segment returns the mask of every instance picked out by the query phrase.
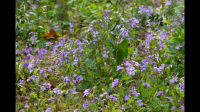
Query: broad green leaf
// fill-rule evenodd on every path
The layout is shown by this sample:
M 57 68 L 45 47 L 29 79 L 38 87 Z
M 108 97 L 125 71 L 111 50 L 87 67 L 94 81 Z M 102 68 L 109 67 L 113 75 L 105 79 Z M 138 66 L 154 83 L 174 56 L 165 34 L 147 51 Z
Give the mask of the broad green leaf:
M 166 104 L 164 108 L 165 111 L 163 112 L 169 112 L 169 104 Z
M 61 21 L 61 23 L 65 25 L 69 25 L 69 22 L 67 21 Z
M 176 54 L 176 50 L 172 47 L 168 46 L 168 49 L 171 55 L 172 53 L 172 55 Z
M 93 9 L 93 10 L 97 9 L 98 6 L 95 4 L 90 4 L 90 5 Z
M 119 88 L 119 94 L 123 96 L 124 96 L 124 90 L 122 84 Z
M 40 79 L 40 78 L 39 76 L 36 80 L 36 85 L 39 83 Z
M 62 34 L 58 32 L 56 32 L 56 35 L 61 36 L 62 36 Z
M 130 84 L 128 83 L 135 81 L 133 80 L 129 80 L 125 83 L 128 84 Z M 123 80 L 123 79 L 122 78 L 122 80 Z
M 172 39 L 171 37 L 171 41 L 175 42 L 182 43 L 184 40 L 180 38 L 173 37 Z
M 148 76 L 146 79 L 146 82 L 150 84 L 151 82 L 151 81 Z
M 80 97 L 78 96 L 74 97 L 73 98 L 72 104 L 73 103 Z
M 95 103 L 91 104 L 92 109 L 96 109 L 97 107 Z
M 99 57 L 97 57 L 97 61 L 98 63 L 101 62 L 101 58 Z
M 170 24 L 169 20 L 165 20 L 164 22 L 169 25 Z
M 122 80 L 129 80 L 130 78 L 130 76 L 126 75 L 125 74 L 122 78 Z
M 40 39 L 38 43 L 40 49 L 41 48 L 45 48 L 46 46 L 46 42 L 43 38 L 41 39 Z
M 142 99 L 143 100 L 145 100 L 148 96 L 148 90 L 147 89 L 142 87 L 141 89 Z
M 38 98 L 36 93 L 34 91 L 31 95 L 35 98 Z
M 33 73 L 33 74 L 37 74 L 38 69 L 35 69 Z

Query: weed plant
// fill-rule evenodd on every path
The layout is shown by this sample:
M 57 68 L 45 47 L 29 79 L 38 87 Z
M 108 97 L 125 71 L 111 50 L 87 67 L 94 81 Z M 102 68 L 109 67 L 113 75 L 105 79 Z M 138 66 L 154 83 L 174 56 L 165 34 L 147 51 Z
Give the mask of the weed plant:
M 177 112 L 184 111 L 184 76 L 185 72 L 184 65 L 184 50 L 184 31 L 185 27 L 184 18 L 184 5 L 183 1 L 177 0 L 164 1 L 155 3 L 149 0 L 118 1 L 118 0 L 36 0 L 26 0 L 22 1 L 18 0 L 16 4 L 16 50 L 15 54 L 16 58 L 16 112 L 26 111 L 31 112 L 37 111 L 40 112 L 112 112 Z M 59 41 L 51 39 L 44 40 L 43 35 L 49 31 L 49 29 L 54 29 L 58 35 L 65 38 Z M 72 33 L 67 35 L 63 33 L 66 29 Z

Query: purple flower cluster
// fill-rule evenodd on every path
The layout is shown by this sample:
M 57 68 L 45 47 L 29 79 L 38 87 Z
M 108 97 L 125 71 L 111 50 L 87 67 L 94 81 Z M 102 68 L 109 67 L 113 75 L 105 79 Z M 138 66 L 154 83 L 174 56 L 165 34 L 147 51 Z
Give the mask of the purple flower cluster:
M 148 17 L 149 15 L 150 17 L 153 12 L 152 6 L 148 6 L 148 8 L 144 7 L 144 5 L 142 5 L 138 8 L 141 10 L 137 12 L 142 13 L 143 12 L 147 13 Z
M 121 67 L 119 64 L 117 67 L 117 70 L 115 71 L 121 70 L 119 69 L 123 70 L 124 68 L 125 67 Z
M 132 66 L 139 66 L 139 63 L 134 61 L 128 61 L 124 60 L 123 62 L 123 66 L 124 64 L 126 66 L 126 70 L 129 75 L 135 75 L 135 70 L 134 72 L 135 69 L 136 68 Z
M 59 90 L 56 88 L 53 89 L 54 93 L 57 93 L 58 95 L 62 95 L 62 94 L 61 90 Z
M 139 99 L 137 100 L 138 106 L 142 106 L 143 105 L 142 100 Z
M 119 83 L 119 79 L 115 79 L 113 83 L 112 81 L 112 88 L 118 85 Z
M 110 18 L 108 18 L 110 10 L 105 10 L 107 9 L 104 10 L 101 12 L 105 14 L 101 16 L 103 16 L 105 20 L 110 21 L 108 19 Z
M 113 100 L 117 101 L 117 98 L 113 97 L 115 96 L 110 95 L 110 99 Z
M 171 0 L 169 1 L 168 2 L 167 0 L 166 5 L 172 5 L 172 4 Z
M 123 100 L 127 101 L 130 97 L 130 93 L 129 95 L 125 95 L 125 99 Z
M 84 109 L 88 107 L 89 106 L 88 103 L 88 99 L 86 99 L 86 101 L 82 104 L 84 108 Z
M 180 91 L 185 91 L 185 86 L 184 88 L 185 83 L 184 85 L 184 79 L 182 83 L 180 81 L 179 86 L 182 90 Z M 179 80 L 181 80 L 185 77 L 183 77 Z
M 32 43 L 30 44 L 33 44 L 37 42 L 37 38 L 34 36 L 36 35 L 32 36 L 31 37 Z
M 108 55 L 109 51 L 105 52 L 107 51 L 103 51 L 105 54 L 102 56 L 108 58 Z
M 55 26 L 55 31 L 57 31 L 59 27 L 60 26 Z
M 51 84 L 49 83 L 45 83 L 47 82 L 43 83 L 43 85 L 46 85 L 46 88 L 51 89 Z
M 121 28 L 120 31 L 120 35 L 122 35 L 124 37 L 128 37 L 129 36 L 128 31 L 126 28 Z
M 102 97 L 107 94 L 109 93 L 106 92 L 100 95 L 100 97 Z
M 84 92 L 83 98 L 84 96 L 88 96 L 90 91 L 90 89 L 86 89 Z
M 156 97 L 159 96 L 162 92 L 163 94 L 163 91 L 159 91 L 156 96 Z
M 43 86 L 39 87 L 43 90 L 41 91 L 45 91 L 47 89 Z
M 67 75 L 64 79 L 65 82 L 66 80 L 66 84 L 69 82 L 71 82 L 70 78 L 68 78 Z
M 171 79 L 170 80 L 170 84 L 171 84 L 178 81 L 177 79 L 179 78 L 175 77 Z
M 37 78 L 37 76 L 35 75 L 33 75 L 27 79 L 27 83 L 28 82 L 31 80 L 36 80 Z
M 147 85 L 145 86 L 150 87 L 150 84 L 148 83 L 143 83 L 143 86 Z
M 139 20 L 133 17 L 133 18 L 130 19 L 126 21 L 128 23 L 129 27 L 133 28 L 136 27 L 134 26 L 139 27 L 137 24 L 139 23 Z
M 24 85 L 24 80 L 20 80 L 19 86 L 20 85 Z
M 164 98 L 168 98 L 166 99 L 170 100 L 171 103 L 173 100 L 174 99 L 172 99 L 167 96 Z
M 50 107 L 44 112 L 51 112 L 51 107 Z

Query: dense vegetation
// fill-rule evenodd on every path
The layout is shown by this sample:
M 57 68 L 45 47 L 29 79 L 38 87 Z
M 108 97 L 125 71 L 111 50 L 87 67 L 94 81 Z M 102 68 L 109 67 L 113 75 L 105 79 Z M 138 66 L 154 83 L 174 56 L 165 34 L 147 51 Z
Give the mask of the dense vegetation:
M 59 112 L 136 112 L 175 112 L 184 111 L 184 56 L 184 34 L 185 25 L 184 20 L 184 4 L 182 0 L 172 0 L 168 1 L 164 0 L 158 2 L 149 0 L 54 0 L 16 0 L 16 38 L 16 53 L 16 111 Z M 56 30 L 56 34 L 49 36 L 43 36 L 51 33 L 50 29 Z

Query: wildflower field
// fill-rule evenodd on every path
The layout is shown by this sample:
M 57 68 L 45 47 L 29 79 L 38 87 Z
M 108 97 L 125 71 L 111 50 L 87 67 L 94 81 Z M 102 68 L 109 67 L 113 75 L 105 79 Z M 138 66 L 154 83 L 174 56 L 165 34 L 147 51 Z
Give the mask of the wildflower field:
M 16 112 L 179 112 L 184 111 L 184 90 L 184 78 L 185 70 L 184 66 L 185 50 L 184 46 L 185 42 L 184 4 L 184 0 L 16 0 L 16 6 L 15 17 L 16 23 L 15 27 L 16 35 L 15 39 L 16 75 Z

